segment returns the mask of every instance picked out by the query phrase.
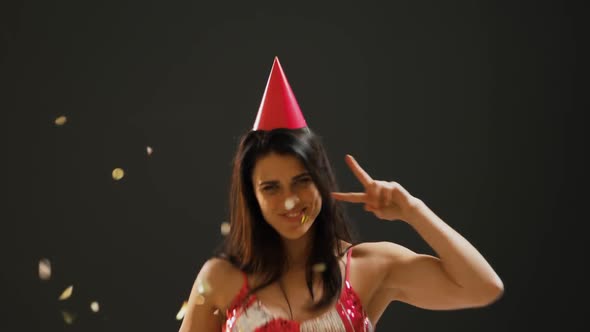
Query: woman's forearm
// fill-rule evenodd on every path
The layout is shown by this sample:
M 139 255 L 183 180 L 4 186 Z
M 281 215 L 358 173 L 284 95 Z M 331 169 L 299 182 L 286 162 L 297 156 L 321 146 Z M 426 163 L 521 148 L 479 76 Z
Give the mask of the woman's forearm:
M 488 294 L 492 297 L 496 297 L 503 292 L 503 283 L 492 267 L 473 245 L 472 245 L 462 236 L 448 225 L 421 201 L 418 201 L 405 221 L 412 226 L 437 254 L 441 262 L 444 269 L 452 280 L 461 287 L 482 294 Z

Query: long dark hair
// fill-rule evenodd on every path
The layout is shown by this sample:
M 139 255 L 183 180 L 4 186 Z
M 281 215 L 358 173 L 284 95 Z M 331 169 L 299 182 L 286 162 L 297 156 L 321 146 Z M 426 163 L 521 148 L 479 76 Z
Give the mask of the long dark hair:
M 321 273 L 323 289 L 322 297 L 311 308 L 318 309 L 329 305 L 335 297 L 339 296 L 342 284 L 342 277 L 337 257 L 342 257 L 347 248 L 342 248 L 341 240 L 355 245 L 351 230 L 345 219 L 342 207 L 329 195 L 333 191 L 338 191 L 333 171 L 320 138 L 308 128 L 300 129 L 277 129 L 270 131 L 251 131 L 242 136 L 233 161 L 233 168 L 230 189 L 230 231 L 215 256 L 227 259 L 235 266 L 246 273 L 260 275 L 262 281 L 250 289 L 250 295 L 278 280 L 286 269 L 286 254 L 279 235 L 264 219 L 255 195 L 251 174 L 258 159 L 272 152 L 284 155 L 293 155 L 301 161 L 311 176 L 322 198 L 322 208 L 312 227 L 313 233 L 310 255 L 306 263 L 306 284 L 313 300 L 314 296 L 312 285 L 314 264 L 325 264 L 326 270 Z

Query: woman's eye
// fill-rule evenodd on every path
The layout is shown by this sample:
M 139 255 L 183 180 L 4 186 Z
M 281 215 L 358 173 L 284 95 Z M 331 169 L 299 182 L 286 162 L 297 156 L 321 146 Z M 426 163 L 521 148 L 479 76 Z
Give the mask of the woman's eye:
M 262 188 L 262 191 L 268 192 L 273 191 L 276 189 L 276 186 L 266 186 Z
M 307 177 L 305 178 L 300 179 L 299 178 L 298 183 L 308 183 L 312 181 L 311 178 Z

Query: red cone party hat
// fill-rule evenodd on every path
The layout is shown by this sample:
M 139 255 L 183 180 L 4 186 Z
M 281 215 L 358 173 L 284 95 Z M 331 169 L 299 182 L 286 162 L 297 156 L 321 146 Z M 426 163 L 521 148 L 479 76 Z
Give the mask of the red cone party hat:
M 277 57 L 275 57 L 271 71 L 263 96 L 254 125 L 252 130 L 270 130 L 279 128 L 294 129 L 298 129 L 307 127 L 306 122 L 301 112 L 300 108 L 281 66 Z

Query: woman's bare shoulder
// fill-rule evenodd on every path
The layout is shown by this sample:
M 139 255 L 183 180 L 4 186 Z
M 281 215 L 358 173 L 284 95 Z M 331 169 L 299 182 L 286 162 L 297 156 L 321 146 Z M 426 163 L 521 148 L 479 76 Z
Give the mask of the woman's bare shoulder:
M 415 254 L 412 251 L 405 247 L 396 243 L 387 241 L 380 241 L 378 242 L 363 242 L 358 244 L 353 247 L 354 248 L 352 256 L 358 259 L 371 261 L 373 263 L 381 262 L 390 263 L 394 260 L 401 260 L 410 255 Z
M 207 260 L 202 266 L 195 281 L 196 287 L 206 293 L 205 297 L 210 297 L 214 302 L 216 307 L 224 309 L 230 304 L 233 299 L 238 293 L 243 285 L 244 281 L 243 272 L 225 259 L 214 257 Z
M 213 257 L 204 262 L 201 268 L 200 273 L 204 273 L 204 275 L 211 276 L 221 277 L 222 278 L 227 276 L 226 273 L 230 276 L 234 274 L 238 274 L 241 272 L 238 268 L 233 265 L 226 259 L 221 258 L 217 257 Z
M 359 296 L 363 305 L 373 317 L 378 317 L 383 311 L 384 306 L 389 303 L 387 299 L 391 297 L 390 290 L 383 288 L 384 283 L 392 267 L 393 257 L 402 256 L 405 249 L 403 246 L 390 242 L 383 241 L 379 242 L 364 242 L 356 244 L 352 247 L 352 258 L 350 264 L 349 277 L 356 292 Z

